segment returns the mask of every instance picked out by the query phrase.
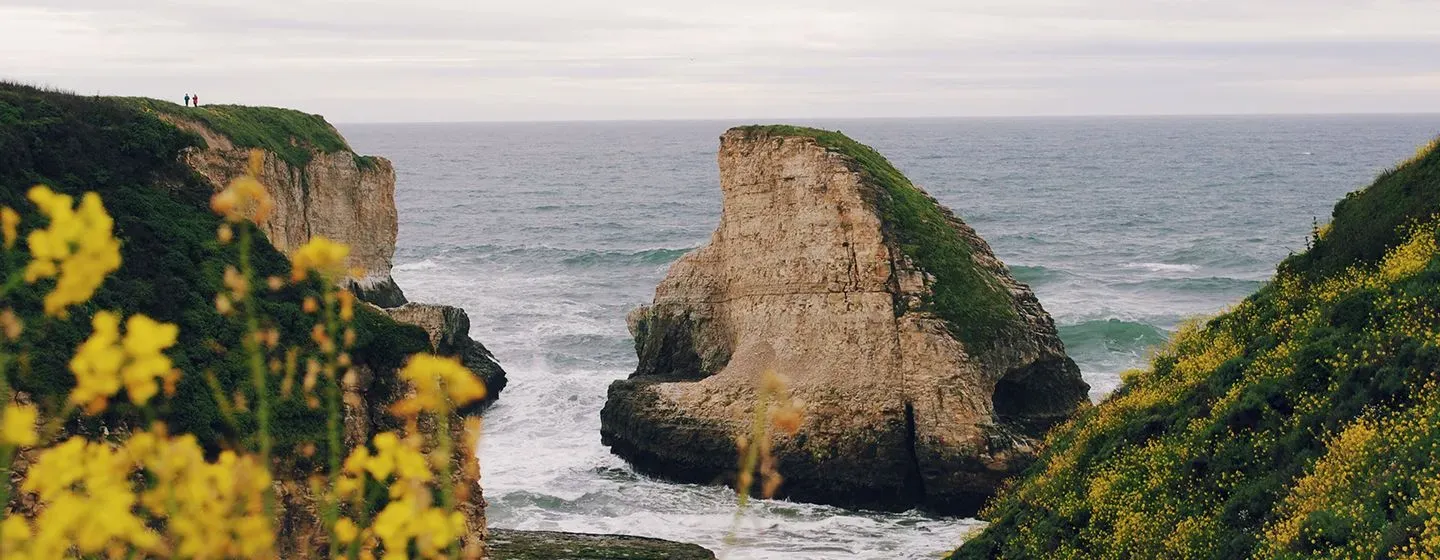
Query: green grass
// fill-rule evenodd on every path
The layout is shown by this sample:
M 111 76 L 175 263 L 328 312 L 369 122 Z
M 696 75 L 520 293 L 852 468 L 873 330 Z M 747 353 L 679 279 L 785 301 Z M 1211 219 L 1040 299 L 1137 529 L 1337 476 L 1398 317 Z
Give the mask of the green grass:
M 1128 375 L 1119 391 L 1049 434 L 1040 459 L 993 502 L 982 517 L 992 523 L 951 555 L 954 559 L 1105 558 L 1390 558 L 1417 542 L 1432 551 L 1440 547 L 1440 532 L 1427 537 L 1426 522 L 1440 515 L 1440 501 L 1427 495 L 1440 477 L 1435 455 L 1440 441 L 1440 315 L 1440 256 L 1429 250 L 1412 253 L 1412 269 L 1395 265 L 1407 259 L 1387 256 L 1396 246 L 1419 247 L 1436 240 L 1438 223 L 1426 219 L 1418 230 L 1410 224 L 1433 214 L 1440 196 L 1440 155 L 1430 150 L 1378 178 L 1373 185 L 1339 202 L 1331 229 L 1313 249 L 1282 262 L 1277 278 L 1236 307 L 1194 330 L 1185 331 L 1142 372 Z
M 1440 213 L 1440 137 L 1418 151 L 1411 160 L 1380 175 L 1369 188 L 1349 194 L 1334 207 L 1329 232 L 1308 251 L 1290 258 L 1281 265 L 1282 270 L 1288 269 L 1309 275 L 1329 275 L 1354 263 L 1374 263 L 1389 249 L 1399 242 L 1402 228 Z
M 283 108 L 230 105 L 204 105 L 200 107 L 187 107 L 169 102 L 146 98 L 124 98 L 125 101 L 148 110 L 195 120 L 228 137 L 238 147 L 261 148 L 277 154 L 283 160 L 295 167 L 304 167 L 312 159 L 312 149 L 328 154 L 351 150 L 339 132 L 321 116 Z M 357 158 L 357 165 L 363 163 Z
M 876 200 L 887 233 L 898 244 L 905 256 L 935 278 L 921 310 L 934 313 L 946 321 L 954 334 L 973 348 L 984 348 L 1001 339 L 1013 329 L 1018 319 L 1007 291 L 999 285 L 994 276 L 974 263 L 969 246 L 950 223 L 940 205 L 912 183 L 883 156 L 870 147 L 855 141 L 839 132 L 787 125 L 758 125 L 740 128 L 747 135 L 791 136 L 814 138 L 819 145 L 853 160 L 864 177 L 883 189 L 883 195 Z
M 158 415 L 176 431 L 195 433 L 210 449 L 249 444 L 255 420 L 246 412 L 236 415 L 236 426 L 224 421 L 204 381 L 203 372 L 212 371 L 227 391 L 249 392 L 249 378 L 236 348 L 242 331 L 235 321 L 220 316 L 212 305 L 225 264 L 238 262 L 235 245 L 222 246 L 214 239 L 220 220 L 207 209 L 212 187 L 180 161 L 181 150 L 200 144 L 199 137 L 179 130 L 127 100 L 78 96 L 0 82 L 0 203 L 22 212 L 22 230 L 44 222 L 24 196 L 29 187 L 40 182 L 73 196 L 90 190 L 99 193 L 115 221 L 116 236 L 122 243 L 123 267 L 109 278 L 89 303 L 72 310 L 70 321 L 44 321 L 39 302 L 50 283 L 21 288 L 2 303 L 17 310 L 26 322 L 27 368 L 16 377 L 16 387 L 34 394 L 48 414 L 54 414 L 74 383 L 66 362 L 90 331 L 89 317 L 101 308 L 143 314 L 180 325 L 180 341 L 169 354 L 183 373 L 176 397 L 159 401 Z M 383 315 L 358 309 L 356 360 L 377 372 L 393 371 L 408 354 L 429 348 L 428 338 L 420 328 L 396 323 Z M 299 443 L 316 442 L 324 458 L 324 413 L 292 401 L 275 407 L 276 450 L 281 455 Z M 300 311 L 300 299 L 319 290 L 315 284 L 288 288 L 267 298 L 264 309 L 288 346 L 306 339 L 311 319 Z M 255 266 L 262 275 L 286 275 L 289 261 L 257 234 Z M 111 427 L 143 422 L 140 412 L 122 404 L 111 407 L 101 420 Z M 377 375 L 370 393 L 386 395 L 394 376 Z M 0 261 L 0 277 L 6 277 L 22 263 Z M 71 425 L 74 430 L 99 429 L 94 420 Z

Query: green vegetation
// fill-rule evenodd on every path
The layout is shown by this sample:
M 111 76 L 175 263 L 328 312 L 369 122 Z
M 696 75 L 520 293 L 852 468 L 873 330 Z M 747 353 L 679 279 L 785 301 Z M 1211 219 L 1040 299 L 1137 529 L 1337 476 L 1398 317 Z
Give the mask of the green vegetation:
M 1440 541 L 1440 383 L 1440 256 L 1436 213 L 1440 199 L 1440 152 L 1433 143 L 1416 157 L 1336 205 L 1334 221 L 1310 251 L 1287 259 L 1272 282 L 1231 310 L 1208 322 L 1185 327 L 1145 371 L 1127 372 L 1124 386 L 1101 404 L 1050 432 L 1039 461 L 997 498 L 982 515 L 992 523 L 953 554 L 951 558 L 1433 558 Z
M 180 161 L 181 150 L 200 144 L 200 138 L 165 123 L 152 112 L 140 110 L 133 100 L 77 96 L 0 82 L 0 205 L 20 210 L 25 224 L 43 220 L 23 198 L 29 187 L 40 182 L 73 196 L 90 190 L 99 193 L 114 220 L 124 263 L 89 303 L 73 310 L 69 321 L 44 321 L 41 317 L 41 289 L 23 286 L 0 306 L 14 308 L 27 325 L 22 346 L 34 349 L 23 361 L 16 388 L 33 394 L 47 417 L 54 417 L 74 382 L 66 362 L 89 331 L 89 317 L 98 310 L 119 309 L 180 325 L 180 343 L 169 353 L 183 373 L 174 396 L 159 402 L 159 416 L 176 432 L 194 433 L 210 450 L 247 445 L 255 423 L 252 413 L 235 410 L 232 423 L 217 405 L 206 382 L 205 372 L 213 372 L 226 396 L 250 391 L 242 353 L 224 350 L 244 332 L 237 321 L 220 316 L 213 305 L 225 264 L 237 262 L 234 245 L 221 245 L 215 238 L 221 220 L 207 209 L 212 187 Z M 407 355 L 428 349 L 428 337 L 417 327 L 400 325 L 363 307 L 356 312 L 357 343 L 354 358 L 374 371 L 393 371 Z M 273 412 L 276 449 L 286 456 L 297 446 L 313 441 L 319 447 L 314 457 L 325 457 L 325 413 L 291 399 L 279 403 Z M 312 319 L 303 315 L 299 302 L 304 296 L 319 294 L 319 285 L 288 287 L 267 296 L 264 310 L 288 347 L 306 338 Z M 145 421 L 129 404 L 115 404 L 97 420 L 85 419 L 70 428 L 95 433 L 101 424 L 113 428 Z M 259 240 L 253 259 L 259 275 L 288 275 L 287 258 L 268 244 Z M 378 375 L 371 390 L 379 394 L 396 379 Z M 24 263 L 0 262 L 0 278 Z
M 189 108 L 169 102 L 146 98 L 124 98 L 125 101 L 146 110 L 195 120 L 228 137 L 238 147 L 261 148 L 279 155 L 281 159 L 301 169 L 312 159 L 312 149 L 325 153 L 334 153 L 351 150 L 342 136 L 322 116 L 309 114 L 290 109 L 231 105 L 207 105 Z M 372 162 L 356 159 L 361 168 L 373 167 Z
M 1316 241 L 1312 249 L 1289 259 L 1280 266 L 1282 271 L 1288 270 L 1313 276 L 1329 275 L 1352 265 L 1364 263 L 1373 264 L 1399 241 L 1395 232 L 1440 213 L 1440 190 L 1433 187 L 1440 182 L 1440 138 L 1419 150 L 1412 160 L 1384 172 L 1369 188 L 1349 194 L 1335 206 L 1328 233 Z
M 884 190 L 876 202 L 888 233 L 911 261 L 934 277 L 923 310 L 934 313 L 947 321 L 953 333 L 972 347 L 983 348 L 1004 337 L 1018 318 L 1013 308 L 1008 293 L 996 281 L 993 275 L 974 263 L 968 243 L 959 235 L 947 214 L 935 200 L 913 184 L 877 151 L 838 132 L 786 125 L 759 125 L 741 128 L 747 135 L 794 136 L 813 138 L 821 146 L 850 158 L 865 177 Z

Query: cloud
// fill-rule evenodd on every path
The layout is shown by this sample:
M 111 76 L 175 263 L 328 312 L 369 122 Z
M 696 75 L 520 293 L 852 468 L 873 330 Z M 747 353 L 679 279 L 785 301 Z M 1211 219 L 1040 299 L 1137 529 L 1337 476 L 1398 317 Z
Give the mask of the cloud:
M 101 93 L 173 97 L 194 90 L 210 101 L 294 106 L 344 122 L 387 121 L 648 118 L 832 117 L 1030 114 L 1435 111 L 1434 53 L 1440 52 L 1440 13 L 1430 0 L 1212 0 L 1004 0 L 821 0 L 699 2 L 680 0 L 537 0 L 503 3 L 496 0 L 330 1 L 11 0 L 0 9 L 0 76 Z

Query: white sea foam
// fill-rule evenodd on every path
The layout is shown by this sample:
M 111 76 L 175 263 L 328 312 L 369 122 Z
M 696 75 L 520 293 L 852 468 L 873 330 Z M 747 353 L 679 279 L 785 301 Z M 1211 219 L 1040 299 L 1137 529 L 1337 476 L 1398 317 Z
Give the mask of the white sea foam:
M 1193 272 L 1199 270 L 1200 266 L 1193 264 L 1179 264 L 1148 262 L 1142 262 L 1138 263 L 1128 263 L 1122 266 L 1129 269 L 1140 269 L 1155 272 Z

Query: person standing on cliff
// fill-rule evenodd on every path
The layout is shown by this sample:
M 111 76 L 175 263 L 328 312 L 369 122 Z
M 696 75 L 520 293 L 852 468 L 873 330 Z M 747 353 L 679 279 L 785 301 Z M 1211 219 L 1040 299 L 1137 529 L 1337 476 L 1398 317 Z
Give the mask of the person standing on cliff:
M 193 101 L 195 107 L 199 107 L 198 94 L 193 94 L 190 96 Z
M 187 93 L 184 98 L 185 104 L 188 108 L 190 106 L 190 102 L 191 96 Z

